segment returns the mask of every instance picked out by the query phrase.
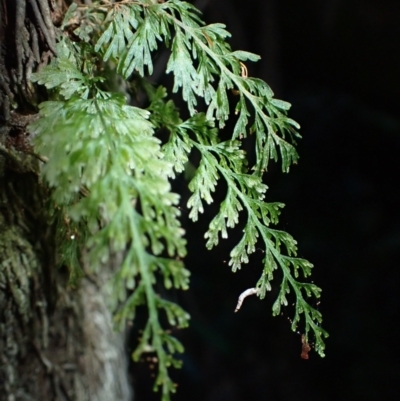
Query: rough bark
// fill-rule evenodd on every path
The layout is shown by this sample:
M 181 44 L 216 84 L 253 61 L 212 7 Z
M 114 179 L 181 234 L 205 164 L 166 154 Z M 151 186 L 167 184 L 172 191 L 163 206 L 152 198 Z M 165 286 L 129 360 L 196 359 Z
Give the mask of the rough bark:
M 56 31 L 66 7 L 62 0 L 0 0 L 0 241 L 0 401 L 46 400 L 79 401 L 126 401 L 131 399 L 131 392 L 127 377 L 127 358 L 124 351 L 123 335 L 114 332 L 106 302 L 107 292 L 105 285 L 109 271 L 106 267 L 101 274 L 82 279 L 77 289 L 68 288 L 68 269 L 57 267 L 57 251 L 55 243 L 55 230 L 48 213 L 48 191 L 40 181 L 39 171 L 41 161 L 32 154 L 31 139 L 27 133 L 27 124 L 37 117 L 37 104 L 44 99 L 42 90 L 29 81 L 31 73 L 47 63 L 55 52 Z

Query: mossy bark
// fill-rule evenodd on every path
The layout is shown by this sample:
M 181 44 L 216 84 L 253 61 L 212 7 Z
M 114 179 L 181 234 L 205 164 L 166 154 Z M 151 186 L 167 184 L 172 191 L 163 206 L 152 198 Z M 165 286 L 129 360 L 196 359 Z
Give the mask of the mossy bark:
M 49 217 L 49 193 L 40 180 L 40 160 L 32 154 L 31 139 L 27 133 L 27 125 L 37 117 L 37 104 L 45 98 L 40 89 L 29 82 L 30 74 L 49 61 L 54 53 L 56 30 L 66 9 L 64 0 L 0 0 L 0 238 L 0 401 L 46 400 L 91 401 L 126 401 L 131 399 L 131 392 L 127 377 L 127 358 L 124 351 L 123 336 L 113 331 L 110 314 L 106 304 L 107 294 L 105 284 L 109 271 L 105 271 L 89 278 L 83 278 L 75 289 L 68 287 L 68 270 L 57 267 L 56 231 Z

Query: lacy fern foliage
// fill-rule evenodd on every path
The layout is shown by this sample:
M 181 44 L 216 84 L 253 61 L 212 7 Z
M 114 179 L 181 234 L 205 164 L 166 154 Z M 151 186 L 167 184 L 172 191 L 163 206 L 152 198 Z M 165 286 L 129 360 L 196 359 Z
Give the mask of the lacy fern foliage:
M 245 62 L 258 60 L 259 56 L 243 51 L 232 51 L 226 40 L 230 35 L 222 24 L 205 25 L 194 6 L 182 1 L 102 1 L 86 6 L 73 3 L 67 12 L 59 34 L 56 56 L 50 64 L 34 74 L 33 80 L 48 87 L 50 100 L 40 105 L 40 118 L 30 127 L 36 136 L 36 149 L 49 160 L 43 167 L 43 177 L 53 189 L 53 198 L 59 213 L 60 232 L 75 234 L 59 236 L 64 251 L 61 261 L 69 266 L 74 276 L 79 276 L 79 253 L 83 254 L 92 270 L 111 262 L 117 254 L 122 256 L 112 279 L 113 291 L 112 307 L 117 325 L 121 326 L 134 319 L 137 306 L 146 305 L 149 317 L 138 346 L 133 355 L 135 361 L 145 352 L 156 352 L 159 369 L 155 387 L 161 387 L 164 401 L 176 389 L 168 374 L 168 367 L 181 365 L 177 355 L 184 347 L 159 320 L 163 312 L 172 327 L 186 327 L 189 317 L 178 305 L 157 294 L 156 282 L 161 277 L 166 288 L 188 289 L 189 273 L 180 260 L 186 255 L 186 243 L 180 221 L 179 195 L 172 192 L 170 181 L 185 170 L 192 150 L 196 149 L 202 158 L 188 185 L 192 194 L 187 204 L 192 221 L 199 220 L 206 204 L 212 203 L 214 191 L 221 180 L 226 181 L 227 193 L 205 235 L 207 249 L 218 245 L 220 238 L 228 238 L 229 230 L 237 225 L 242 213 L 246 220 L 241 240 L 232 249 L 229 262 L 234 272 L 247 262 L 260 242 L 266 250 L 261 275 L 255 286 L 260 299 L 270 290 L 274 271 L 281 268 L 283 276 L 278 297 L 272 308 L 274 316 L 280 314 L 281 306 L 289 304 L 285 295 L 292 291 L 296 300 L 292 329 L 301 325 L 307 339 L 311 331 L 315 337 L 315 349 L 324 356 L 324 338 L 328 335 L 320 326 L 322 315 L 307 302 L 307 297 L 320 297 L 320 288 L 299 278 L 310 276 L 312 264 L 297 257 L 296 241 L 287 233 L 270 227 L 277 222 L 283 203 L 265 203 L 267 187 L 262 180 L 270 160 L 281 160 L 283 172 L 299 159 L 294 146 L 299 124 L 286 116 L 291 104 L 274 98 L 272 90 L 262 80 L 248 76 Z M 164 87 L 154 89 L 146 80 L 154 71 L 154 54 L 162 46 L 170 51 L 165 71 L 174 75 L 173 92 L 179 92 L 186 103 L 190 117 L 184 122 Z M 149 102 L 147 109 L 130 106 L 128 100 L 136 81 L 145 89 Z M 230 140 L 221 141 L 219 133 L 233 113 L 237 120 Z M 243 144 L 251 134 L 255 139 L 255 163 L 250 165 Z M 160 128 L 168 131 L 168 140 L 163 143 L 157 136 Z M 197 111 L 200 98 L 207 105 L 204 114 Z M 234 109 L 229 109 L 233 98 L 236 102 Z

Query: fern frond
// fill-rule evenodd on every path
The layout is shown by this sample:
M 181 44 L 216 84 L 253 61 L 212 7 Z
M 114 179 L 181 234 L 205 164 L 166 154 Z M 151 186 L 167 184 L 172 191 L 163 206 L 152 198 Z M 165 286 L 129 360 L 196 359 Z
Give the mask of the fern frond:
M 113 303 L 117 306 L 116 321 L 120 326 L 133 317 L 137 306 L 145 302 L 149 309 L 148 338 L 144 335 L 134 355 L 136 359 L 149 347 L 158 355 L 160 369 L 158 382 L 162 387 L 163 394 L 168 394 L 174 387 L 167 373 L 167 365 L 179 365 L 180 361 L 175 358 L 175 352 L 184 349 L 177 340 L 173 340 L 159 322 L 159 309 L 164 310 L 170 323 L 180 328 L 186 327 L 189 316 L 180 307 L 159 297 L 154 287 L 157 272 L 161 273 L 167 288 L 187 288 L 189 273 L 178 259 L 186 255 L 186 243 L 179 220 L 178 195 L 172 193 L 168 178 L 172 170 L 172 164 L 164 160 L 159 141 L 154 135 L 153 125 L 148 120 L 149 112 L 125 104 L 125 97 L 111 94 L 105 98 L 100 94 L 90 99 L 73 97 L 68 100 L 44 102 L 41 106 L 40 119 L 30 127 L 37 136 L 36 147 L 39 152 L 46 154 L 49 160 L 43 168 L 44 177 L 53 189 L 53 199 L 57 204 L 68 205 L 68 218 L 77 223 L 86 222 L 90 232 L 86 244 L 88 264 L 94 270 L 111 261 L 115 252 L 123 252 L 124 259 L 113 280 L 115 290 Z M 80 187 L 87 188 L 87 196 L 80 197 Z M 133 295 L 128 296 L 128 291 L 134 289 Z M 53 72 L 50 67 L 48 71 L 50 78 Z
M 273 272 L 279 267 L 283 273 L 283 278 L 278 297 L 273 306 L 273 315 L 280 315 L 281 305 L 287 306 L 286 294 L 293 290 L 296 298 L 295 313 L 292 323 L 292 329 L 296 331 L 300 321 L 300 315 L 303 314 L 305 319 L 304 332 L 307 339 L 310 331 L 314 333 L 316 351 L 323 357 L 325 345 L 323 338 L 328 335 L 320 326 L 322 319 L 321 314 L 307 302 L 306 298 L 313 296 L 319 299 L 321 289 L 313 284 L 297 281 L 300 271 L 305 279 L 311 274 L 312 264 L 305 259 L 297 258 L 297 244 L 291 235 L 283 231 L 272 229 L 270 223 L 276 224 L 281 209 L 284 205 L 280 203 L 266 203 L 264 199 L 267 188 L 260 178 L 252 174 L 248 174 L 243 163 L 244 155 L 240 149 L 238 141 L 224 142 L 212 145 L 206 132 L 207 123 L 203 115 L 199 114 L 183 124 L 184 130 L 191 128 L 197 139 L 191 139 L 192 146 L 198 149 L 202 157 L 199 167 L 189 186 L 193 193 L 188 202 L 188 207 L 192 209 L 190 215 L 194 221 L 198 218 L 198 214 L 203 212 L 202 198 L 209 203 L 213 201 L 211 194 L 220 176 L 225 180 L 228 188 L 225 199 L 221 204 L 218 213 L 211 222 L 205 236 L 207 240 L 206 246 L 210 249 L 219 243 L 219 234 L 223 238 L 228 238 L 227 227 L 234 227 L 238 222 L 239 213 L 244 209 L 247 214 L 247 221 L 244 228 L 242 238 L 236 246 L 231 251 L 229 264 L 233 271 L 240 269 L 243 263 L 248 263 L 250 254 L 254 253 L 259 239 L 263 241 L 265 250 L 264 265 L 262 274 L 256 286 L 257 293 L 261 299 L 265 297 L 266 291 L 271 290 L 271 281 L 273 277 Z M 197 130 L 198 120 L 203 118 L 202 130 Z M 178 132 L 183 129 L 178 127 Z
M 149 316 L 133 358 L 137 361 L 144 352 L 155 352 L 160 363 L 155 388 L 161 387 L 163 401 L 167 401 L 175 388 L 167 372 L 170 366 L 180 367 L 181 362 L 175 355 L 183 351 L 183 345 L 160 324 L 160 313 L 165 314 L 170 325 L 178 328 L 187 326 L 189 316 L 179 306 L 157 295 L 154 287 L 158 277 L 162 278 L 165 288 L 187 288 L 189 274 L 180 259 L 186 255 L 186 244 L 180 223 L 179 196 L 171 191 L 170 179 L 187 169 L 193 148 L 199 152 L 201 160 L 188 185 L 192 194 L 188 202 L 191 220 L 198 220 L 206 205 L 214 201 L 214 193 L 221 179 L 227 183 L 227 193 L 205 234 L 207 249 L 218 245 L 220 237 L 227 238 L 230 229 L 238 225 L 240 216 L 245 215 L 243 236 L 230 253 L 230 265 L 233 271 L 240 269 L 261 242 L 265 251 L 261 276 L 251 293 L 263 298 L 270 289 L 275 269 L 281 269 L 283 276 L 278 296 L 271 310 L 276 315 L 288 304 L 287 295 L 291 291 L 296 299 L 292 330 L 304 323 L 305 342 L 310 332 L 315 335 L 317 352 L 324 357 L 324 339 L 328 335 L 320 326 L 322 319 L 320 312 L 307 303 L 309 297 L 320 297 L 321 288 L 301 280 L 311 275 L 312 263 L 297 257 L 297 242 L 287 233 L 271 228 L 278 220 L 283 204 L 265 202 L 267 187 L 263 181 L 263 174 L 271 160 L 280 160 L 284 172 L 299 159 L 295 147 L 299 125 L 287 116 L 291 104 L 275 98 L 271 88 L 262 80 L 248 76 L 246 62 L 258 61 L 259 56 L 245 51 L 233 51 L 227 41 L 230 35 L 223 24 L 205 24 L 195 6 L 182 1 L 135 0 L 114 2 L 94 1 L 89 5 L 71 5 L 63 21 L 57 48 L 57 57 L 48 65 L 33 75 L 33 81 L 46 86 L 51 100 L 40 105 L 40 119 L 30 126 L 36 137 L 36 149 L 50 160 L 43 167 L 43 177 L 53 189 L 53 199 L 66 223 L 61 223 L 60 243 L 71 228 L 81 234 L 77 242 L 73 236 L 63 245 L 66 257 L 61 260 L 79 276 L 79 254 L 84 248 L 90 268 L 97 269 L 111 261 L 116 253 L 123 257 L 112 279 L 112 301 L 116 325 L 122 327 L 126 321 L 134 319 L 137 307 L 146 304 Z M 164 72 L 174 74 L 173 92 L 180 91 L 191 116 L 185 122 L 164 88 L 152 89 L 150 84 L 144 84 L 150 104 L 146 110 L 126 105 L 132 80 L 144 81 L 154 70 L 154 54 L 160 47 L 169 49 L 169 59 Z M 256 162 L 251 166 L 242 144 L 249 135 L 254 135 Z M 237 118 L 229 141 L 221 141 L 219 133 L 234 112 Z M 125 81 L 120 93 L 114 93 L 112 81 L 119 72 Z M 162 145 L 156 134 L 159 128 L 168 131 L 168 138 Z M 74 42 L 66 28 L 78 20 L 80 26 L 74 30 Z M 206 113 L 197 113 L 200 101 L 206 105 Z M 232 98 L 236 104 L 231 111 Z

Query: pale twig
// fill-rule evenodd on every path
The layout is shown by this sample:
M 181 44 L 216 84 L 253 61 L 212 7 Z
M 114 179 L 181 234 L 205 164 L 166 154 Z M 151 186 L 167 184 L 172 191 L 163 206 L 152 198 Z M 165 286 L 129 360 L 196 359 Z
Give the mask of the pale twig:
M 236 304 L 235 312 L 236 312 L 240 309 L 243 302 L 245 298 L 251 295 L 256 294 L 257 294 L 259 290 L 256 288 L 250 288 L 241 293 L 238 299 L 237 306 Z

